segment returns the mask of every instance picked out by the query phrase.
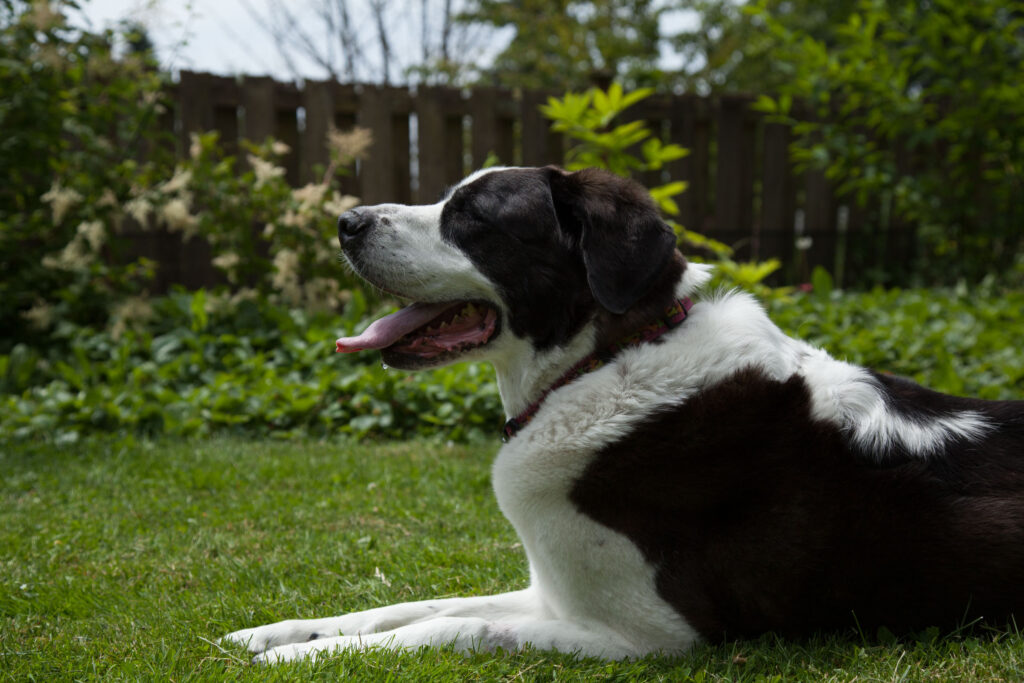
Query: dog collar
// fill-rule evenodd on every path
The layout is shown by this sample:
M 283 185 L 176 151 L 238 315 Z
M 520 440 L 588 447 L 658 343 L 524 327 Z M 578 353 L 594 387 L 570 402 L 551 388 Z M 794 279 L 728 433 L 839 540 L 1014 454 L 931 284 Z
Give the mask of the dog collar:
M 575 364 L 557 380 L 533 403 L 522 412 L 505 423 L 503 430 L 503 438 L 506 442 L 531 421 L 548 395 L 583 375 L 598 369 L 605 365 L 621 350 L 653 341 L 680 325 L 687 317 L 694 304 L 689 298 L 682 298 L 675 301 L 665 310 L 664 314 L 627 337 L 603 350 L 592 353 Z

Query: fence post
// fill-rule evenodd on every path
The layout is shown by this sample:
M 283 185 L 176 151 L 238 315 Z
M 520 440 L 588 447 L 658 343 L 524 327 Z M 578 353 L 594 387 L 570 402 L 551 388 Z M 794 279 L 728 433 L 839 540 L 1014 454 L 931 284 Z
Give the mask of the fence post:
M 268 77 L 246 77 L 241 85 L 242 97 L 242 105 L 244 109 L 244 123 L 243 134 L 244 138 L 256 142 L 261 142 L 268 136 L 273 135 L 275 120 L 273 99 L 274 95 L 273 81 Z M 247 167 L 247 161 L 242 157 L 243 167 Z
M 511 165 L 515 164 L 514 153 L 514 121 L 516 114 L 510 91 L 489 87 L 477 87 L 470 94 L 469 106 L 472 119 L 471 138 L 472 160 L 474 170 L 482 167 L 490 155 L 494 153 L 501 165 Z
M 302 139 L 302 164 L 301 177 L 304 183 L 319 183 L 322 179 L 322 172 L 317 174 L 314 168 L 318 166 L 326 167 L 330 161 L 327 144 L 327 133 L 333 121 L 334 107 L 330 81 L 306 81 L 302 96 L 302 102 L 305 112 L 305 127 Z
M 719 102 L 718 150 L 715 193 L 715 225 L 713 233 L 717 239 L 738 247 L 749 247 L 753 237 L 753 192 L 754 132 L 749 112 L 750 98 L 724 95 Z
M 752 256 L 756 259 L 776 258 L 784 263 L 791 262 L 794 248 L 793 223 L 796 185 L 793 180 L 788 151 L 791 130 L 788 125 L 780 123 L 765 123 L 763 130 L 762 194 L 759 248 Z
M 682 180 L 688 183 L 687 190 L 677 199 L 680 209 L 680 222 L 687 229 L 704 233 L 707 229 L 708 208 L 710 125 L 705 99 L 692 95 L 684 95 L 673 98 L 670 107 L 670 141 L 680 145 L 689 150 L 689 154 L 681 159 L 668 164 L 669 176 L 674 180 Z
M 564 150 L 561 136 L 550 131 L 550 121 L 540 112 L 539 107 L 547 102 L 547 93 L 539 91 L 523 91 L 520 112 L 522 133 L 521 137 L 522 163 L 527 166 L 539 166 L 564 163 Z
M 364 86 L 360 94 L 357 115 L 357 125 L 370 129 L 373 135 L 374 144 L 369 158 L 360 165 L 360 177 L 363 203 L 410 202 L 409 169 L 409 97 L 407 92 L 388 87 Z
M 423 87 L 418 90 L 415 102 L 418 126 L 419 172 L 418 203 L 434 203 L 446 188 L 462 179 L 465 171 L 462 167 L 463 144 L 460 94 L 458 90 L 441 87 Z

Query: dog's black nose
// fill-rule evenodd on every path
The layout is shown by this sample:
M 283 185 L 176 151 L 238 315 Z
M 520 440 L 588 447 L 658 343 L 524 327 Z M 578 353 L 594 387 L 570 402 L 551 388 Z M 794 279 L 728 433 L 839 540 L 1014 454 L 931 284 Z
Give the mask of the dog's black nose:
M 349 244 L 369 229 L 375 220 L 373 214 L 357 208 L 347 211 L 340 216 L 338 220 L 338 231 L 339 241 L 342 248 Z

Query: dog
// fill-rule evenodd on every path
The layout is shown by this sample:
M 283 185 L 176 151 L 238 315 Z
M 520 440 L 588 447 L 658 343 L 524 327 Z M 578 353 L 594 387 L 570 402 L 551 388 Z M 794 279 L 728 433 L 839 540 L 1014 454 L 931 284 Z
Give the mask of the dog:
M 685 651 L 695 643 L 774 632 L 785 636 L 881 625 L 897 631 L 956 626 L 978 618 L 999 624 L 1024 613 L 1024 401 L 982 401 L 939 394 L 904 379 L 848 364 L 781 332 L 752 297 L 738 292 L 706 294 L 711 268 L 686 261 L 644 187 L 604 171 L 548 168 L 495 168 L 474 173 L 431 206 L 384 205 L 353 209 L 339 218 L 340 245 L 351 267 L 369 283 L 412 304 L 336 344 L 339 351 L 379 350 L 388 367 L 415 370 L 461 361 L 491 361 L 507 416 L 505 443 L 493 463 L 493 487 L 502 511 L 517 531 L 529 563 L 529 588 L 497 595 L 404 603 L 331 618 L 280 622 L 227 635 L 270 662 L 341 650 L 451 646 L 459 651 L 534 648 L 612 659 Z

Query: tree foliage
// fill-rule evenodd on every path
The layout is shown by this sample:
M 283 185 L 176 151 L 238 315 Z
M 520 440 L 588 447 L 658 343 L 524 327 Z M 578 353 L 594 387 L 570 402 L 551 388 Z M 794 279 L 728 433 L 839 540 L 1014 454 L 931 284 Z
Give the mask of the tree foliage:
M 509 45 L 486 71 L 483 78 L 504 86 L 530 88 L 583 89 L 599 81 L 620 80 L 634 86 L 655 84 L 661 77 L 658 65 L 660 34 L 659 20 L 664 8 L 652 0 L 529 0 L 477 0 L 461 17 L 460 22 L 514 28 L 515 33 Z
M 774 56 L 792 75 L 779 86 L 780 98 L 761 98 L 760 108 L 792 123 L 797 137 L 793 149 L 801 165 L 824 167 L 841 194 L 854 195 L 863 206 L 880 205 L 883 213 L 916 226 L 919 249 L 917 272 L 931 280 L 962 276 L 975 279 L 1012 266 L 1024 243 L 1024 206 L 1019 199 L 1024 189 L 1024 92 L 1019 85 L 1024 74 L 1024 10 L 1003 0 L 978 0 L 968 3 L 951 0 L 861 0 L 845 22 L 835 28 L 834 46 L 772 17 L 768 3 L 757 4 L 752 13 L 762 20 L 778 46 Z M 803 102 L 811 111 L 794 117 L 792 102 Z
M 766 0 L 760 5 L 764 14 L 750 12 L 748 3 L 737 0 L 678 0 L 676 8 L 689 13 L 696 19 L 695 25 L 668 37 L 673 48 L 678 51 L 685 67 L 671 77 L 672 84 L 685 90 L 700 92 L 723 91 L 758 93 L 773 92 L 791 76 L 791 69 L 773 57 L 779 43 L 776 36 L 765 27 L 768 19 L 821 41 L 826 46 L 835 45 L 837 29 L 856 7 L 857 0 Z

